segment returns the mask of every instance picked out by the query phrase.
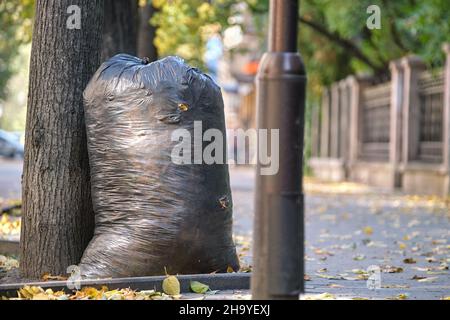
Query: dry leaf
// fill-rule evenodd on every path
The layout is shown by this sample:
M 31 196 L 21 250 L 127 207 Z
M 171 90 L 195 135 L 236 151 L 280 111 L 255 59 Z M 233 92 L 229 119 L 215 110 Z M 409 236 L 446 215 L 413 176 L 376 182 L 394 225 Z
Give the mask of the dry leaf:
M 45 281 L 64 281 L 68 279 L 67 277 L 63 276 L 55 276 L 48 274 L 50 273 L 46 273 L 42 276 L 42 280 Z
M 179 281 L 176 276 L 167 276 L 163 281 L 162 286 L 163 292 L 167 294 L 172 296 L 181 294 L 180 293 L 180 285 Z
M 381 267 L 381 271 L 385 273 L 400 273 L 404 271 L 403 268 L 399 267 L 392 266 L 386 265 Z
M 403 260 L 403 263 L 408 264 L 415 264 L 416 262 L 417 261 L 412 258 L 407 258 Z
M 367 235 L 372 235 L 373 233 L 373 228 L 369 226 L 367 226 L 363 228 L 363 232 Z

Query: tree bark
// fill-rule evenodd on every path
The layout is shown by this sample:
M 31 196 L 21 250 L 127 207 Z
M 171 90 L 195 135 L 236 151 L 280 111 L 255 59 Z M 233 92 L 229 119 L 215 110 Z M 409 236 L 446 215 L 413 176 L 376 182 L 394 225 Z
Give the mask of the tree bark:
M 119 53 L 125 53 L 137 56 L 137 40 L 139 16 L 137 0 L 105 0 L 104 16 L 104 28 L 102 50 L 101 58 L 102 62 Z
M 152 26 L 149 21 L 153 16 L 156 10 L 151 4 L 147 4 L 144 6 L 139 8 L 140 13 L 138 37 L 138 56 L 142 58 L 145 57 L 149 58 L 149 61 L 155 61 L 158 57 L 157 50 L 154 44 L 154 40 L 156 33 L 156 27 Z
M 98 67 L 99 63 L 103 18 L 103 0 L 37 0 L 32 45 L 30 72 L 23 181 L 23 215 L 22 219 L 20 269 L 22 278 L 40 278 L 44 273 L 57 274 L 65 274 L 68 266 L 79 262 L 85 248 L 93 235 L 94 217 L 91 203 L 89 169 L 82 94 L 90 78 Z M 72 5 L 77 5 L 81 10 L 81 29 L 68 29 L 66 23 L 70 15 L 67 8 Z

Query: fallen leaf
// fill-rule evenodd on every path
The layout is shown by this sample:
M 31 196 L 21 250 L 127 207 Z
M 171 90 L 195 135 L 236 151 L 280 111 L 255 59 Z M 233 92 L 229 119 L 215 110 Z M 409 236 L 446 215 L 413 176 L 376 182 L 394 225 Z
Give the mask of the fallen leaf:
M 399 248 L 403 250 L 404 248 L 405 250 L 407 246 L 405 246 L 407 245 L 401 242 L 400 241 L 398 245 L 399 247 Z
M 50 297 L 44 293 L 39 293 L 35 295 L 32 298 L 32 300 L 50 300 Z
M 383 285 L 382 288 L 393 288 L 406 289 L 411 287 L 407 285 L 388 284 L 387 285 Z
M 352 269 L 352 272 L 356 274 L 366 274 L 367 272 L 366 270 L 360 269 Z
M 313 251 L 318 255 L 324 255 L 333 256 L 334 254 L 328 251 L 323 249 L 318 248 Z
M 364 227 L 362 231 L 367 235 L 372 235 L 373 233 L 373 228 L 369 226 L 365 226 L 367 227 Z
M 203 294 L 207 292 L 210 289 L 208 285 L 202 283 L 197 281 L 191 281 L 190 284 L 190 288 L 194 293 Z
M 361 254 L 359 255 L 357 255 L 353 257 L 353 260 L 357 261 L 361 261 L 365 259 L 366 258 L 365 255 Z
M 45 281 L 64 281 L 68 279 L 67 277 L 63 276 L 58 276 L 50 275 L 49 273 L 46 273 L 42 276 L 42 280 Z
M 382 272 L 387 273 L 400 273 L 404 271 L 403 268 L 399 267 L 392 266 L 386 265 L 387 266 L 383 266 L 380 268 Z
M 176 276 L 167 276 L 163 281 L 162 286 L 163 292 L 167 294 L 172 296 L 175 295 L 179 295 L 180 293 L 180 285 L 179 281 Z
M 314 295 L 309 295 L 305 296 L 305 299 L 308 300 L 331 300 L 335 299 L 335 296 L 333 294 L 327 293 L 325 291 L 325 293 Z
M 341 280 L 344 278 L 340 276 L 335 276 L 331 275 L 323 274 L 316 273 L 315 275 L 321 278 L 323 278 L 331 280 Z
M 429 277 L 427 278 L 419 279 L 416 281 L 421 282 L 434 282 L 439 278 L 437 277 Z
M 412 258 L 407 258 L 403 260 L 403 263 L 408 264 L 415 264 L 416 262 L 417 261 Z

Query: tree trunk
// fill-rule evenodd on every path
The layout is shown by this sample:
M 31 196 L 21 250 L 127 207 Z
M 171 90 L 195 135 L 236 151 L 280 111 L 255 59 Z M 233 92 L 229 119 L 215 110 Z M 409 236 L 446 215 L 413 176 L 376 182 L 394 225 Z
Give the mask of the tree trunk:
M 89 80 L 99 65 L 100 49 L 103 19 L 103 0 L 37 0 L 32 44 L 23 178 L 23 215 L 22 222 L 20 268 L 22 277 L 31 278 L 38 278 L 47 272 L 51 274 L 65 274 L 68 266 L 79 262 L 85 248 L 93 235 L 94 217 L 91 201 L 89 171 L 82 93 Z M 68 29 L 66 22 L 71 15 L 67 11 L 70 5 L 77 5 L 81 10 L 81 29 Z
M 137 52 L 137 34 L 139 17 L 137 0 L 105 0 L 104 16 L 104 26 L 102 50 L 101 58 L 103 63 L 106 60 L 119 53 L 126 53 L 136 56 Z
M 145 57 L 149 58 L 149 61 L 155 61 L 158 57 L 157 50 L 154 44 L 154 40 L 156 32 L 156 27 L 152 26 L 149 22 L 156 10 L 151 4 L 147 4 L 144 6 L 140 7 L 140 21 L 138 35 L 138 56 L 141 58 Z

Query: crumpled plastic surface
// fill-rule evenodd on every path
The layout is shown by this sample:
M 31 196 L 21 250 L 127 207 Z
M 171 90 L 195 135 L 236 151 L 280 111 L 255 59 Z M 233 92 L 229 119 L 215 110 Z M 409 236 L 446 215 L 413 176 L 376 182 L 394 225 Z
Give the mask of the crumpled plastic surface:
M 82 276 L 89 278 L 116 277 L 175 274 L 226 272 L 228 267 L 238 271 L 239 265 L 232 237 L 232 202 L 227 164 L 176 164 L 171 161 L 172 148 L 180 142 L 171 142 L 172 130 L 183 128 L 192 134 L 191 146 L 194 142 L 194 121 L 202 121 L 203 132 L 210 128 L 219 129 L 226 138 L 223 104 L 220 88 L 207 76 L 184 63 L 182 59 L 175 57 L 168 57 L 152 63 L 126 54 L 118 54 L 101 65 L 84 91 L 85 110 L 91 178 L 92 198 L 95 215 L 95 231 L 94 236 L 84 253 L 79 265 Z M 224 155 L 227 146 L 224 141 Z

